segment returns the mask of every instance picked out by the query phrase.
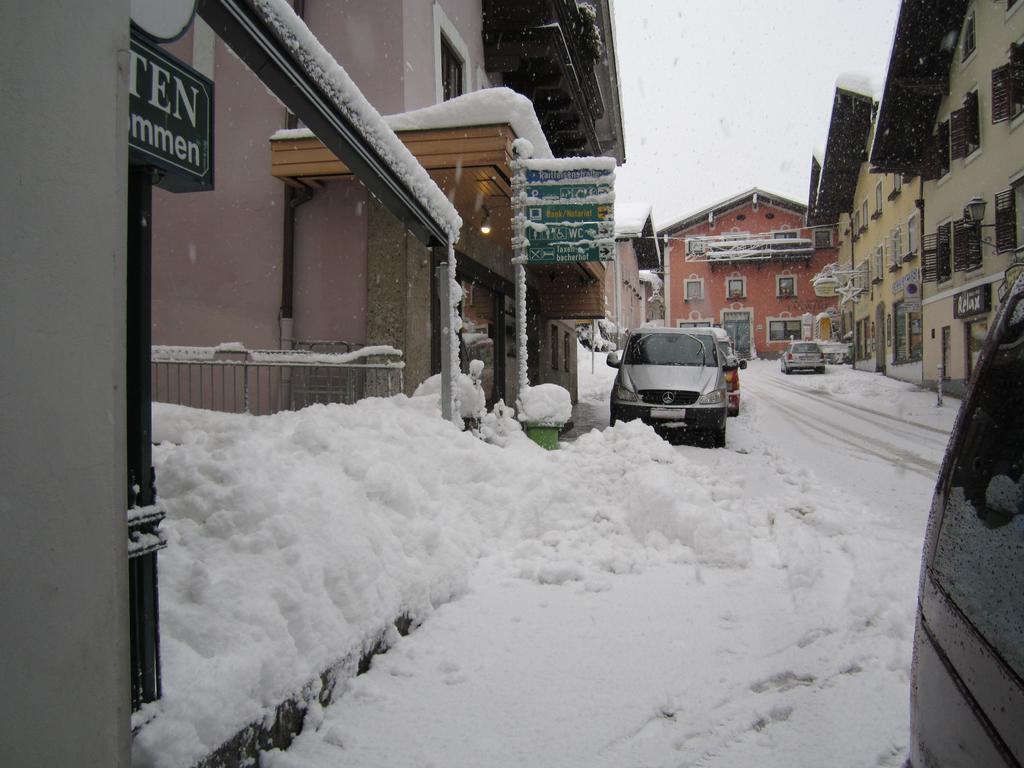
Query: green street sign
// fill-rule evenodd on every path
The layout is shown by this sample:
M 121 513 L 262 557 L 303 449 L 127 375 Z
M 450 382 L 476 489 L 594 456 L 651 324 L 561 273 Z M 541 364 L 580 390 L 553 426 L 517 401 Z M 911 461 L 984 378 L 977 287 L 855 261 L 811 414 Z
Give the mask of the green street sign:
M 527 262 L 545 264 L 570 263 L 611 260 L 613 256 L 610 249 L 599 246 L 583 246 L 572 243 L 554 243 L 542 246 L 531 246 L 527 248 Z
M 525 207 L 527 221 L 545 223 L 610 221 L 612 217 L 612 206 L 607 204 L 547 204 L 545 205 L 528 203 Z
M 560 224 L 548 225 L 540 229 L 536 229 L 528 226 L 525 233 L 526 239 L 532 243 L 574 243 L 584 239 L 588 241 L 614 237 L 610 222 L 586 222 L 578 224 Z
M 213 188 L 213 83 L 195 70 L 151 43 L 133 29 L 130 41 L 129 98 L 129 152 L 132 164 L 153 166 L 165 172 L 158 185 L 174 192 L 207 190 Z
M 526 186 L 527 205 L 548 200 L 578 200 L 590 198 L 600 195 L 606 195 L 612 192 L 611 184 L 602 183 L 598 184 L 553 184 Z

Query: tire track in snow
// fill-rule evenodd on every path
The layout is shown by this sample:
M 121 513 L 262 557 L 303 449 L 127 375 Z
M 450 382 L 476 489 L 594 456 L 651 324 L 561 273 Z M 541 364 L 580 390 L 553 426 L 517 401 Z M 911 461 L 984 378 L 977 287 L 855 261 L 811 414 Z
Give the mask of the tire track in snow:
M 789 416 L 790 425 L 798 431 L 818 440 L 823 438 L 833 441 L 851 457 L 862 458 L 866 454 L 891 463 L 898 463 L 905 469 L 933 481 L 939 472 L 939 463 L 931 461 L 912 452 L 882 440 L 875 436 L 852 430 L 846 425 L 818 416 L 813 416 L 816 425 L 828 426 L 831 431 L 810 430 L 803 422 L 810 415 L 798 409 L 767 397 L 761 397 L 759 404 L 763 407 L 775 408 Z
M 944 448 L 949 436 L 950 432 L 944 429 L 898 417 L 884 412 L 836 399 L 830 393 L 823 391 L 803 388 L 787 382 L 778 380 L 772 380 L 773 384 L 779 388 L 807 398 L 828 407 L 846 411 L 858 416 L 865 414 L 880 417 L 886 421 L 868 418 L 864 420 L 887 429 L 892 429 L 892 422 L 898 424 L 938 435 L 939 439 L 930 435 L 920 436 L 904 430 L 900 431 L 909 437 L 926 439 L 932 441 L 939 441 Z M 763 382 L 756 382 L 752 389 L 757 390 Z

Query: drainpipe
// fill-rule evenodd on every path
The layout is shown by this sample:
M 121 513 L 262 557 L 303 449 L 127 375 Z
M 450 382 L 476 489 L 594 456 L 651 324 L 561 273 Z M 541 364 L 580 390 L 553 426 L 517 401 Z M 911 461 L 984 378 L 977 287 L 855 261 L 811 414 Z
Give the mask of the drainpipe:
M 853 341 L 853 352 L 851 358 L 851 366 L 855 371 L 857 368 L 857 355 L 859 348 L 859 341 L 857 333 L 857 327 L 855 307 L 855 303 L 851 302 L 854 306 L 851 306 L 851 329 Z M 856 268 L 853 227 L 853 210 L 848 213 L 849 218 L 851 235 L 850 239 L 851 253 L 851 262 L 850 267 L 852 271 Z
M 298 189 L 286 184 L 284 191 L 281 306 L 279 313 L 280 348 L 284 350 L 292 349 L 294 342 L 293 317 L 295 226 L 295 209 L 312 198 L 312 191 L 307 188 Z M 304 18 L 305 0 L 293 0 L 293 9 L 300 19 Z M 297 127 L 298 121 L 295 115 L 286 111 L 286 128 L 293 129 Z

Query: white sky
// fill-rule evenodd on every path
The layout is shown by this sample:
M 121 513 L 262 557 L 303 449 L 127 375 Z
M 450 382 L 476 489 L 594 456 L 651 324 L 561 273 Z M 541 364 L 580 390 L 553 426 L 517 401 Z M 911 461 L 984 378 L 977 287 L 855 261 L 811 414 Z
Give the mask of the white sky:
M 899 6 L 898 0 L 732 0 L 615 0 L 616 40 L 626 136 L 626 164 L 617 172 L 617 202 L 651 201 L 656 227 L 755 186 L 806 203 L 812 151 L 825 145 L 837 76 L 853 72 L 869 77 L 880 94 Z

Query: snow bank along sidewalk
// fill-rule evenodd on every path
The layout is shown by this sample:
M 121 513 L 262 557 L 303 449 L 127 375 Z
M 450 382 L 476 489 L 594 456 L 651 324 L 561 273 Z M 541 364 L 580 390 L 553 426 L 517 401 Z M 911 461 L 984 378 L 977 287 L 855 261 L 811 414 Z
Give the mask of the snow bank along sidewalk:
M 483 552 L 537 546 L 553 531 L 587 531 L 586 559 L 533 561 L 531 578 L 545 583 L 584 578 L 599 583 L 602 573 L 632 570 L 636 558 L 646 559 L 645 539 L 689 541 L 706 529 L 730 525 L 703 512 L 712 478 L 700 477 L 665 444 L 641 425 L 592 436 L 584 450 L 547 453 L 522 436 L 502 448 L 489 445 L 439 419 L 435 398 L 368 399 L 352 406 L 320 406 L 263 417 L 216 413 L 158 404 L 154 406 L 155 459 L 169 545 L 160 560 L 163 699 L 147 706 L 136 716 L 135 765 L 186 766 L 213 750 L 242 727 L 271 714 L 275 706 L 334 663 L 360 650 L 403 613 L 420 622 L 441 604 L 464 592 L 469 572 Z M 689 499 L 666 531 L 644 501 L 655 489 L 670 487 Z M 725 536 L 706 556 L 730 561 L 742 545 Z M 624 549 L 604 536 L 613 532 L 634 544 Z M 622 468 L 631 463 L 644 468 L 622 477 Z M 666 474 L 652 486 L 651 471 Z

